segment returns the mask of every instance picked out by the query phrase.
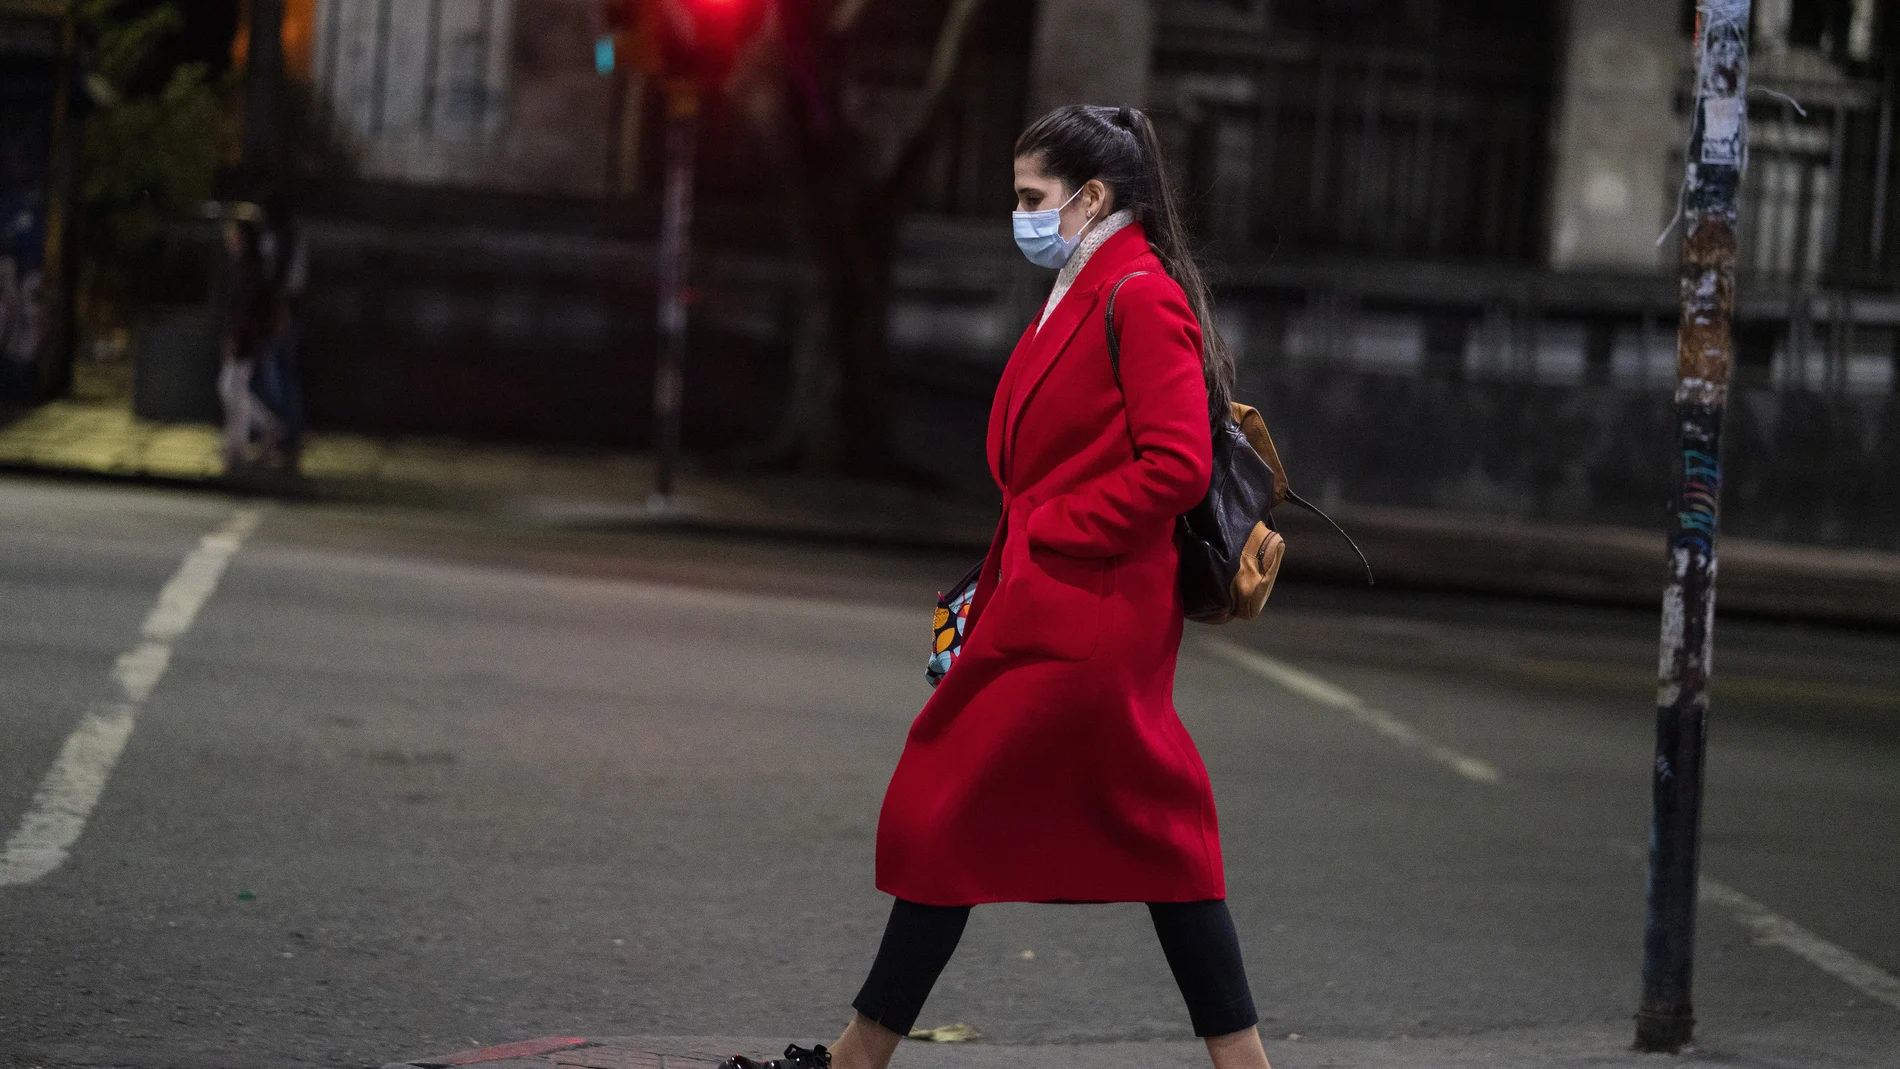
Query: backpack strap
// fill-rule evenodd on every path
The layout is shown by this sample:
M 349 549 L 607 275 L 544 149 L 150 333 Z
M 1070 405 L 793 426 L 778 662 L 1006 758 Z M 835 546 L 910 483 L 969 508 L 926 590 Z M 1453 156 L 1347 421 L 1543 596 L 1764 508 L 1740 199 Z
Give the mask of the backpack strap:
M 1356 542 L 1340 525 L 1324 512 L 1289 489 L 1286 496 L 1286 501 L 1313 514 L 1326 522 L 1343 538 L 1358 557 L 1365 571 L 1369 586 L 1375 585 L 1374 574 L 1369 562 Z
M 1347 542 L 1364 567 L 1369 586 L 1374 584 L 1373 570 L 1360 547 L 1330 516 L 1291 490 L 1282 464 L 1267 432 L 1263 420 L 1255 410 L 1236 404 L 1233 420 L 1273 472 L 1277 497 L 1317 516 L 1328 524 Z M 1120 278 L 1111 291 L 1106 310 L 1105 325 L 1111 362 L 1118 388 L 1122 387 L 1120 372 L 1120 346 L 1115 327 L 1114 311 L 1116 299 L 1123 285 L 1135 277 L 1150 273 L 1142 270 Z
M 1127 282 L 1136 277 L 1149 274 L 1145 271 L 1137 271 L 1123 277 L 1113 287 L 1106 307 L 1105 326 L 1112 369 L 1119 389 L 1121 385 L 1121 378 L 1119 370 L 1120 358 L 1120 349 L 1119 340 L 1115 327 L 1115 303 L 1121 289 Z

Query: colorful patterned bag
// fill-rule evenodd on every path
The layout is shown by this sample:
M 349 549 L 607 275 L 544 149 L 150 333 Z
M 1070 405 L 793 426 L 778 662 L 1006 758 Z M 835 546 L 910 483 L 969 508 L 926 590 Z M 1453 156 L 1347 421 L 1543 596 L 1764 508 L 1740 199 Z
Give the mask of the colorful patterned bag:
M 934 619 L 932 654 L 927 666 L 926 677 L 932 687 L 936 687 L 948 672 L 960 654 L 967 630 L 968 616 L 982 567 L 981 563 L 974 567 L 947 593 L 940 593 Z

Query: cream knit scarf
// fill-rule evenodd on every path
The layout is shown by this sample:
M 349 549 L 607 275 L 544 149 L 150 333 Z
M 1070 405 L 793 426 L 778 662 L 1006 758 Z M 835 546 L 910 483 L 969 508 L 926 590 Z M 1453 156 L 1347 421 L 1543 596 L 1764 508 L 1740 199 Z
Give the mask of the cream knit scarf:
M 1052 292 L 1045 305 L 1037 326 L 1039 330 L 1075 281 L 1092 255 L 1110 238 L 1135 220 L 1133 209 L 1123 209 L 1107 217 L 1087 235 L 1058 275 Z

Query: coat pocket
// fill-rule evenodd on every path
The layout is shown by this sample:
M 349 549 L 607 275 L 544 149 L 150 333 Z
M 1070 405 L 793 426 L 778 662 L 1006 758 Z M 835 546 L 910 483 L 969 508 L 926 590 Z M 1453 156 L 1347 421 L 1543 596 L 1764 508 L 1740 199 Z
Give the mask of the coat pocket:
M 1070 557 L 1055 551 L 1031 546 L 1026 552 L 1007 553 L 1000 595 L 983 623 L 997 652 L 1007 655 L 1062 660 L 1085 660 L 1093 655 L 1098 644 L 1109 560 Z

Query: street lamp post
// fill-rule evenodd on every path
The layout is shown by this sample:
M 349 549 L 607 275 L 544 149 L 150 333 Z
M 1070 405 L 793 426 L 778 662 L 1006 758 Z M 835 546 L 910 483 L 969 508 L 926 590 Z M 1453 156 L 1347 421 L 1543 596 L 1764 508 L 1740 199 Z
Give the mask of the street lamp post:
M 1721 432 L 1732 359 L 1732 324 L 1735 290 L 1737 196 L 1747 160 L 1746 107 L 1750 0 L 1702 0 L 1697 34 L 1695 107 L 1682 198 L 1681 310 L 1675 402 L 1680 437 L 1681 473 L 1674 495 L 1675 515 L 1668 546 L 1671 577 L 1663 602 L 1656 756 L 1654 760 L 1641 1004 L 1636 1015 L 1636 1048 L 1648 1052 L 1677 1052 L 1693 1039 L 1692 979 L 1699 859 L 1699 828 L 1707 722 L 1707 687 L 1711 670 L 1717 565 L 1716 544 L 1721 473 Z

